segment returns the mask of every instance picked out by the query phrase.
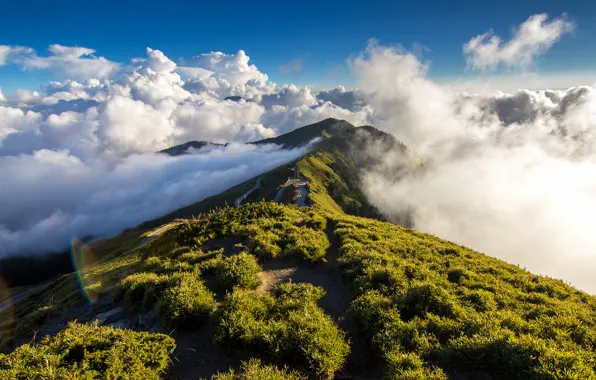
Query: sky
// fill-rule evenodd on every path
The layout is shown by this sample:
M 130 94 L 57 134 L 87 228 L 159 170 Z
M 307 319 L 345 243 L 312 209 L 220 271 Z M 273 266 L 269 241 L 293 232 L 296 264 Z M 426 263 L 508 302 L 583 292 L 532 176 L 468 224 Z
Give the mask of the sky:
M 100 2 L 56 1 L 49 7 L 45 1 L 5 2 L 0 13 L 0 44 L 25 46 L 35 49 L 40 56 L 46 54 L 49 45 L 80 46 L 95 49 L 96 55 L 126 65 L 133 57 L 142 57 L 147 47 L 160 50 L 174 61 L 210 51 L 220 51 L 231 55 L 241 49 L 250 56 L 253 63 L 276 83 L 308 84 L 314 88 L 332 88 L 338 85 L 354 86 L 345 59 L 359 53 L 373 37 L 386 46 L 398 44 L 417 53 L 430 64 L 429 75 L 436 80 L 446 82 L 466 81 L 480 74 L 467 69 L 461 46 L 472 37 L 493 29 L 497 35 L 508 37 L 513 27 L 525 21 L 531 14 L 546 13 L 552 16 L 566 15 L 578 26 L 529 68 L 533 74 L 562 77 L 591 76 L 596 72 L 596 49 L 591 48 L 596 40 L 596 4 L 588 1 L 495 1 L 491 2 L 463 1 L 452 2 L 444 1 L 335 1 L 267 2 L 228 1 L 222 2 L 178 2 L 116 1 L 109 0 Z M 35 89 L 52 79 L 64 80 L 58 75 L 36 70 L 24 71 L 13 65 L 0 67 L 0 86 L 6 94 L 20 87 Z M 569 85 L 576 84 L 569 78 Z

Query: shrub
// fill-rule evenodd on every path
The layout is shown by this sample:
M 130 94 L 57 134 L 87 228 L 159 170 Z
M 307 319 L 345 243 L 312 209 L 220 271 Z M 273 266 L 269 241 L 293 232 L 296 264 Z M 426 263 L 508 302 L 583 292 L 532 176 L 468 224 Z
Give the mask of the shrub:
M 141 309 L 148 309 L 153 306 L 170 283 L 172 276 L 148 272 L 142 272 L 129 275 L 121 281 L 119 289 L 115 298 L 117 301 L 123 298 L 126 304 L 132 308 Z
M 306 227 L 289 227 L 284 232 L 284 238 L 285 248 L 283 254 L 286 255 L 293 255 L 310 262 L 315 262 L 324 258 L 326 254 L 326 250 L 329 248 L 330 244 L 325 233 L 321 231 L 316 230 Z
M 448 280 L 453 283 L 460 284 L 464 279 L 468 278 L 468 275 L 466 270 L 462 268 L 455 268 L 448 271 Z
M 233 369 L 226 373 L 219 373 L 211 378 L 213 380 L 301 380 L 305 378 L 296 371 L 291 371 L 286 368 L 280 369 L 271 365 L 262 365 L 260 360 L 252 358 L 247 362 L 242 362 L 241 371 L 237 372 L 233 370 Z
M 223 260 L 224 258 L 223 254 L 216 252 L 217 253 L 212 253 L 205 255 L 204 259 L 198 263 L 193 266 L 198 271 L 203 274 L 210 274 L 216 271 L 216 270 Z
M 281 254 L 282 250 L 278 244 L 281 238 L 275 233 L 270 231 L 266 231 L 257 226 L 249 226 L 244 229 L 242 233 L 246 240 L 246 245 L 249 250 L 260 258 L 264 259 L 277 257 Z
M 40 345 L 26 344 L 19 347 L 9 355 L 0 355 L 0 378 L 5 379 L 90 379 L 95 378 L 118 379 L 159 379 L 170 363 L 169 356 L 174 350 L 175 344 L 173 339 L 165 335 L 102 327 L 71 323 L 69 327 L 52 338 L 46 337 Z
M 262 354 L 277 361 L 289 362 L 301 367 L 319 377 L 332 378 L 334 373 L 341 368 L 349 351 L 349 346 L 345 339 L 345 335 L 329 317 L 315 303 L 324 293 L 322 289 L 308 284 L 283 284 L 274 291 L 274 296 L 237 290 L 227 296 L 219 317 L 216 335 L 218 341 L 246 348 Z
M 455 304 L 452 298 L 447 292 L 433 284 L 426 283 L 411 287 L 407 292 L 402 302 L 401 313 L 406 320 L 416 316 L 424 316 L 428 313 L 433 313 L 437 315 L 450 317 L 454 316 L 455 308 Z
M 214 296 L 207 288 L 197 275 L 193 273 L 185 273 L 179 277 L 177 283 L 165 291 L 158 303 L 157 308 L 158 314 L 164 319 L 175 325 L 188 328 L 202 323 L 207 320 L 214 308 L 215 304 Z
M 258 276 L 262 269 L 254 256 L 243 251 L 242 253 L 225 258 L 219 264 L 216 271 L 218 284 L 221 289 L 230 290 L 234 287 L 237 286 L 244 289 L 255 289 L 262 283 Z
M 386 377 L 389 379 L 402 380 L 447 380 L 447 376 L 440 368 L 423 366 L 425 365 L 418 355 L 410 353 L 404 353 L 397 350 L 393 350 L 384 355 L 387 363 Z
M 466 294 L 464 298 L 479 312 L 484 312 L 494 310 L 497 306 L 492 293 L 484 290 L 474 290 Z
M 371 290 L 356 298 L 351 304 L 350 313 L 362 331 L 366 333 L 369 337 L 373 336 L 375 331 L 379 329 L 379 324 L 382 323 L 381 319 L 385 311 L 393 307 L 391 300 L 385 297 L 375 290 Z

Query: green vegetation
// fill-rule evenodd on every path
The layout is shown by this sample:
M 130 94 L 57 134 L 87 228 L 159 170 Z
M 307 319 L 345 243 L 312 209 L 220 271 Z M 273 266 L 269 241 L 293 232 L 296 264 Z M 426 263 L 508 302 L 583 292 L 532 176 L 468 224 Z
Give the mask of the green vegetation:
M 169 356 L 174 350 L 175 344 L 173 339 L 165 335 L 84 325 L 74 323 L 53 338 L 46 338 L 40 345 L 32 344 L 22 345 L 9 355 L 0 355 L 0 378 L 5 379 L 146 379 L 159 379 L 170 363 Z
M 258 276 L 262 269 L 254 256 L 244 252 L 241 253 L 222 260 L 217 268 L 217 278 L 220 288 L 227 290 L 231 290 L 233 287 L 237 287 L 245 289 L 255 289 L 262 283 Z
M 164 319 L 177 326 L 186 327 L 193 327 L 206 321 L 213 311 L 215 304 L 213 293 L 211 293 L 197 275 L 192 273 L 184 273 L 178 277 L 175 285 L 168 288 L 161 297 L 157 305 L 158 314 Z
M 236 372 L 233 369 L 226 373 L 220 373 L 212 377 L 212 380 L 301 380 L 305 378 L 296 371 L 291 371 L 286 368 L 280 369 L 271 365 L 262 365 L 260 360 L 252 358 L 247 362 L 243 362 L 242 365 L 241 371 Z
M 506 379 L 594 379 L 596 364 L 596 299 L 559 281 L 533 275 L 519 268 L 429 235 L 374 220 L 352 217 L 339 217 L 334 232 L 341 239 L 340 260 L 344 274 L 355 284 L 358 297 L 352 302 L 351 313 L 385 362 L 387 377 L 399 379 L 444 379 L 452 377 Z
M 345 339 L 344 334 L 331 319 L 317 306 L 317 302 L 324 294 L 324 289 L 307 284 L 296 284 L 287 283 L 279 286 L 274 290 L 273 295 L 237 290 L 227 296 L 226 300 L 219 313 L 216 339 L 231 346 L 245 348 L 278 362 L 292 364 L 304 369 L 314 375 L 326 378 L 332 378 L 335 372 L 341 368 L 349 351 L 349 346 Z

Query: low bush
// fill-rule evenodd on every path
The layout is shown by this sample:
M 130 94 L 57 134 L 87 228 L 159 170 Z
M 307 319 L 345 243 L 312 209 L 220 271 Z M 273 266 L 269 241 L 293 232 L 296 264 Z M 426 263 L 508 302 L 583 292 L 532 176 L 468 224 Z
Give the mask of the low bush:
M 332 320 L 315 303 L 324 293 L 323 289 L 307 284 L 287 284 L 281 285 L 273 291 L 273 295 L 237 290 L 227 296 L 226 301 L 222 307 L 217 323 L 216 338 L 220 342 L 252 350 L 279 362 L 290 363 L 300 367 L 317 377 L 332 378 L 335 372 L 341 368 L 349 351 L 349 346 L 345 339 L 345 335 Z
M 285 246 L 283 254 L 289 256 L 296 256 L 306 261 L 313 262 L 319 261 L 325 257 L 327 248 L 328 249 L 330 244 L 325 233 L 322 231 L 306 227 L 290 227 L 285 229 L 283 241 Z
M 153 307 L 163 292 L 170 284 L 172 280 L 172 275 L 160 274 L 149 272 L 142 272 L 129 275 L 121 281 L 120 286 L 116 293 L 115 300 L 117 301 L 124 299 L 126 305 L 132 308 L 146 310 Z
M 286 368 L 280 368 L 270 365 L 263 365 L 260 360 L 252 358 L 247 362 L 243 362 L 240 371 L 231 370 L 225 373 L 219 373 L 211 378 L 214 380 L 302 380 L 306 378 L 298 373 L 299 372 L 289 370 Z
M 245 289 L 255 289 L 262 283 L 258 275 L 263 270 L 254 256 L 245 252 L 244 252 L 223 259 L 218 265 L 216 271 L 218 285 L 221 289 L 230 290 L 235 286 Z
M 69 327 L 52 338 L 46 337 L 41 344 L 24 344 L 8 355 L 0 355 L 0 378 L 7 379 L 159 379 L 170 363 L 169 355 L 174 351 L 175 345 L 174 340 L 167 335 L 101 327 L 72 323 Z
M 179 276 L 175 284 L 164 291 L 157 305 L 158 315 L 176 326 L 187 328 L 202 324 L 208 319 L 214 308 L 215 304 L 214 296 L 203 283 L 196 273 L 186 273 Z
M 397 380 L 446 380 L 448 379 L 445 373 L 440 368 L 427 366 L 418 355 L 411 353 L 403 353 L 396 349 L 385 354 L 384 356 L 387 363 L 387 378 Z

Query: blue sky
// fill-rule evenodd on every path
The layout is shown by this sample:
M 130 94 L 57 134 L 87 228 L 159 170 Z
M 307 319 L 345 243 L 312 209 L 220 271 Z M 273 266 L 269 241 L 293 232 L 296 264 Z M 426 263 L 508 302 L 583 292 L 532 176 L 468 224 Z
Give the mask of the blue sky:
M 251 57 L 251 61 L 277 83 L 309 84 L 319 88 L 351 83 L 345 61 L 349 56 L 357 54 L 366 47 L 367 40 L 374 38 L 387 45 L 400 44 L 409 49 L 418 43 L 426 47 L 423 58 L 431 62 L 430 76 L 438 80 L 446 80 L 472 74 L 466 72 L 466 65 L 461 46 L 471 38 L 492 29 L 504 39 L 509 38 L 511 30 L 533 14 L 548 13 L 552 18 L 565 13 L 577 24 L 573 34 L 566 35 L 538 60 L 532 70 L 541 74 L 596 72 L 596 3 L 587 1 L 501 1 L 488 3 L 481 1 L 363 1 L 239 2 L 227 0 L 216 4 L 136 1 L 54 1 L 13 1 L 3 4 L 0 20 L 0 45 L 20 45 L 34 48 L 39 55 L 45 55 L 48 45 L 82 46 L 95 49 L 97 55 L 121 63 L 128 63 L 131 58 L 144 56 L 146 46 L 158 49 L 174 60 L 210 51 L 233 53 L 242 48 Z M 34 89 L 52 79 L 58 79 L 43 71 L 22 71 L 13 65 L 0 66 L 0 86 L 6 94 L 18 87 Z M 302 71 L 289 74 L 280 71 L 279 66 L 298 60 L 302 63 Z

